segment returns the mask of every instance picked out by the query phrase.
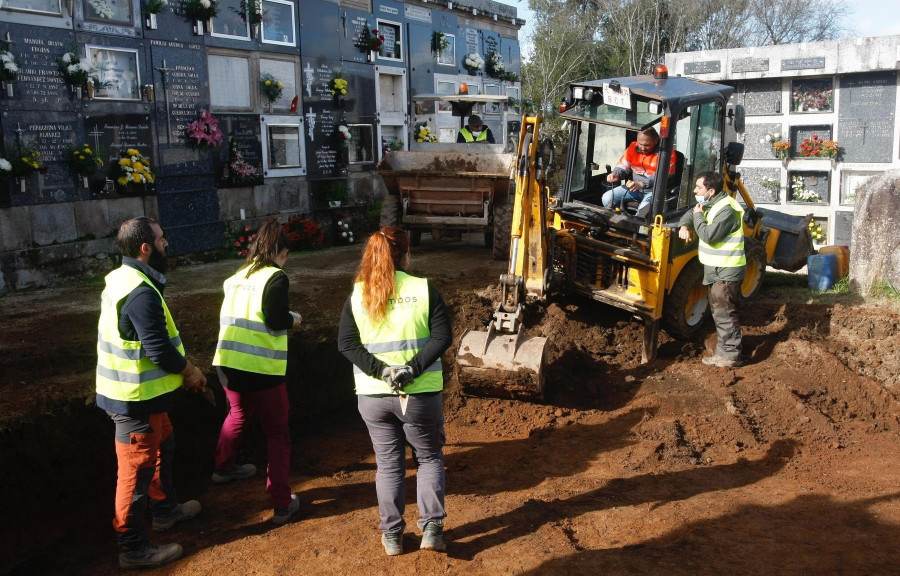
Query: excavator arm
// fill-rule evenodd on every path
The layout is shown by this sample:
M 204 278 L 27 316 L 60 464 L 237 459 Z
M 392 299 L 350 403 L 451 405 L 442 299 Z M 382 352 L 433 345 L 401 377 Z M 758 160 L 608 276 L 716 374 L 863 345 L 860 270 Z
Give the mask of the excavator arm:
M 540 145 L 539 137 L 542 115 L 524 117 L 520 134 L 515 171 L 516 190 L 511 225 L 510 251 L 507 272 L 500 277 L 501 298 L 490 321 L 487 332 L 466 330 L 461 339 L 457 359 L 457 375 L 464 390 L 525 399 L 542 399 L 544 388 L 543 368 L 545 361 L 546 338 L 525 335 L 523 327 L 524 304 L 527 295 L 543 297 L 547 289 L 549 257 L 550 231 L 546 221 L 547 199 L 545 180 L 552 158 L 552 146 L 547 154 L 547 143 Z

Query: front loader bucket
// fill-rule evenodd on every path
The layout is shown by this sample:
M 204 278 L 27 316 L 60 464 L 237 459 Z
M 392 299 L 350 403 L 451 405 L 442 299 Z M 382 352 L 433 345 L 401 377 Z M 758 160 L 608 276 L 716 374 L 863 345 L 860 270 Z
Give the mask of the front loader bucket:
M 463 391 L 470 394 L 536 401 L 543 401 L 546 338 L 523 335 L 521 328 L 514 335 L 496 332 L 493 327 L 489 332 L 467 330 L 461 338 L 457 358 L 457 375 Z

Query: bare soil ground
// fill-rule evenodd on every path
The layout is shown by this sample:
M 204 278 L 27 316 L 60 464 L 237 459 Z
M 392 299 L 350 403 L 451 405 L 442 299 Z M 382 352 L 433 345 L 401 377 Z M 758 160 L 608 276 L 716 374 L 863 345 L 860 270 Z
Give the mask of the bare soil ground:
M 291 255 L 288 263 L 293 307 L 304 315 L 304 327 L 292 336 L 289 381 L 292 405 L 293 486 L 302 500 L 301 518 L 281 528 L 270 527 L 264 475 L 223 488 L 209 483 L 215 439 L 227 408 L 209 364 L 215 344 L 221 282 L 237 268 L 236 260 L 204 264 L 183 263 L 171 273 L 167 297 L 191 357 L 206 371 L 219 400 L 216 408 L 185 392 L 173 413 L 178 441 L 177 484 L 182 499 L 198 498 L 205 508 L 199 517 L 153 539 L 184 544 L 185 558 L 152 574 L 466 575 L 723 574 L 900 574 L 900 317 L 895 306 L 807 292 L 805 275 L 771 275 L 760 297 L 742 310 L 747 364 L 737 369 L 710 368 L 699 361 L 716 340 L 711 324 L 689 342 L 662 337 L 659 359 L 640 366 L 641 325 L 620 311 L 588 301 L 554 298 L 528 307 L 528 333 L 550 338 L 549 390 L 545 404 L 464 395 L 453 372 L 455 349 L 447 352 L 447 555 L 417 551 L 414 471 L 408 477 L 406 554 L 388 559 L 380 547 L 371 445 L 354 407 L 351 368 L 335 348 L 338 318 L 360 254 L 358 246 Z M 101 280 L 66 287 L 7 295 L 0 302 L 0 573 L 102 575 L 119 573 L 111 524 L 116 469 L 111 422 L 92 403 L 96 329 Z M 414 253 L 412 271 L 432 278 L 453 311 L 456 337 L 486 322 L 497 294 L 494 284 L 504 267 L 476 237 L 452 244 L 425 240 Z M 255 429 L 245 445 L 245 458 L 265 468 L 264 443 Z

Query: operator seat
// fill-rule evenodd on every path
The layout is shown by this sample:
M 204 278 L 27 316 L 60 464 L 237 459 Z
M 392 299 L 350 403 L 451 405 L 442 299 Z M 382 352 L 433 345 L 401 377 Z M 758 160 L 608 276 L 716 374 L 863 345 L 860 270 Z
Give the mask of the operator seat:
M 676 162 L 675 172 L 670 175 L 667 180 L 664 208 L 664 212 L 668 212 L 676 208 L 680 192 L 685 162 L 685 157 L 682 152 L 675 150 Z M 640 210 L 637 209 L 641 202 L 632 200 L 625 203 L 622 209 L 634 214 L 639 218 L 646 219 L 652 208 L 652 201 Z

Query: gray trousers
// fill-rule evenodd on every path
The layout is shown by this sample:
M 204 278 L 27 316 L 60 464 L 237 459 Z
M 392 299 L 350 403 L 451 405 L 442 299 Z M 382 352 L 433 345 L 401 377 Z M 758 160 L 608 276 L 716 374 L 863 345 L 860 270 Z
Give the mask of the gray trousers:
M 405 526 L 403 515 L 405 504 L 405 474 L 406 442 L 412 446 L 418 463 L 417 480 L 417 502 L 420 517 L 417 524 L 422 529 L 428 521 L 442 521 L 445 516 L 445 474 L 442 449 L 445 442 L 444 421 L 442 406 L 442 393 L 428 393 L 409 396 L 406 414 L 402 413 L 398 396 L 358 396 L 358 409 L 368 429 L 376 457 L 376 490 L 381 520 L 380 529 L 387 533 L 402 533 Z
M 709 286 L 709 300 L 713 318 L 717 329 L 718 338 L 714 354 L 726 360 L 740 360 L 742 348 L 742 333 L 740 321 L 737 310 L 737 306 L 741 296 L 740 289 L 741 281 L 733 282 L 715 282 Z

